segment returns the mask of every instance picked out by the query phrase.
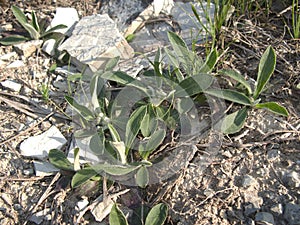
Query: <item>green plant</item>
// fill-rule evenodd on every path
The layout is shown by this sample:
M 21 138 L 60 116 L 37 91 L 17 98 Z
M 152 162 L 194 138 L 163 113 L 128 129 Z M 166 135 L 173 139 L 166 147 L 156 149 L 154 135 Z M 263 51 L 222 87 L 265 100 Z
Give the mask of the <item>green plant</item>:
M 260 103 L 261 99 L 259 98 L 275 69 L 276 61 L 276 57 L 274 49 L 270 45 L 264 53 L 261 58 L 259 65 L 258 71 L 257 78 L 254 90 L 245 78 L 239 73 L 235 71 L 225 70 L 219 72 L 237 81 L 240 85 L 244 87 L 245 93 L 242 93 L 239 91 L 228 89 L 209 89 L 205 90 L 205 93 L 210 95 L 243 105 L 243 108 L 233 113 L 226 116 L 223 121 L 220 121 L 219 125 L 221 130 L 225 133 L 230 134 L 238 132 L 243 126 L 247 116 L 248 111 L 252 107 L 260 109 L 266 109 L 276 114 L 284 116 L 288 116 L 287 109 L 275 102 L 270 102 Z
M 46 30 L 46 28 L 43 24 L 39 22 L 35 12 L 33 10 L 31 13 L 31 19 L 30 23 L 27 19 L 26 16 L 21 9 L 16 6 L 12 6 L 11 9 L 14 15 L 21 26 L 26 30 L 28 34 L 27 36 L 17 35 L 12 35 L 5 37 L 0 40 L 1 45 L 11 45 L 15 44 L 29 40 L 38 40 L 40 39 L 45 40 L 50 39 L 54 39 L 58 42 L 61 41 L 64 36 L 62 33 L 55 32 L 58 30 L 64 28 L 68 27 L 66 26 L 61 24 L 54 27 L 48 30 Z
M 209 25 L 205 25 L 202 21 L 194 5 L 191 5 L 192 9 L 193 12 L 200 25 L 212 39 L 212 48 L 216 46 L 217 41 L 220 37 L 221 31 L 222 26 L 226 25 L 226 23 L 228 20 L 232 10 L 233 10 L 232 5 L 232 0 L 215 0 L 212 2 L 209 0 L 206 2 L 206 6 L 204 6 L 203 1 L 199 0 L 198 1 L 204 13 L 205 18 L 208 24 Z M 210 11 L 211 7 L 214 7 L 214 19 L 211 18 Z
M 50 101 L 49 100 L 49 89 L 48 85 L 44 84 L 43 84 L 39 87 L 39 91 L 41 92 L 43 100 L 46 102 Z
M 145 225 L 163 225 L 166 219 L 167 215 L 168 208 L 165 204 L 161 203 L 156 205 L 151 209 L 146 218 L 145 221 L 140 221 Z M 128 222 L 122 211 L 118 208 L 116 204 L 114 204 L 109 217 L 109 221 L 110 225 L 128 225 Z
M 299 1 L 297 0 L 293 0 L 292 5 L 292 26 L 293 34 L 292 36 L 296 39 L 300 37 L 300 14 Z

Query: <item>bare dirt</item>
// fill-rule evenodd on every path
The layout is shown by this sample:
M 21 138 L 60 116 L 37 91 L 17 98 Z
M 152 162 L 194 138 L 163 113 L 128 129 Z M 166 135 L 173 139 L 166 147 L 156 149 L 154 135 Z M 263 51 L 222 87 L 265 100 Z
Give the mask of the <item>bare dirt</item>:
M 277 55 L 277 63 L 275 72 L 262 99 L 266 101 L 275 101 L 285 106 L 289 112 L 289 118 L 280 117 L 263 110 L 252 110 L 242 131 L 238 134 L 222 137 L 221 148 L 205 168 L 200 165 L 203 145 L 199 144 L 197 152 L 185 168 L 179 171 L 174 178 L 162 184 L 149 186 L 144 192 L 133 188 L 130 195 L 140 195 L 144 204 L 149 205 L 164 201 L 170 208 L 166 224 L 285 224 L 300 224 L 300 130 L 300 90 L 296 87 L 300 82 L 300 41 L 290 37 L 285 22 L 290 19 L 289 14 L 278 15 L 279 11 L 274 11 L 267 16 L 261 12 L 250 18 L 243 16 L 231 18 L 230 25 L 220 36 L 220 49 L 225 50 L 217 69 L 230 68 L 239 70 L 248 77 L 255 79 L 260 57 L 268 45 L 273 45 Z M 82 216 L 75 207 L 78 201 L 86 198 L 91 202 L 102 193 L 98 184 L 73 190 L 69 186 L 70 176 L 60 173 L 56 175 L 44 177 L 35 176 L 31 158 L 22 157 L 19 152 L 19 144 L 28 137 L 38 135 L 54 124 L 61 130 L 66 138 L 70 141 L 72 128 L 69 121 L 63 118 L 61 111 L 65 109 L 64 94 L 51 85 L 56 76 L 48 71 L 54 62 L 52 58 L 40 51 L 36 53 L 27 58 L 16 53 L 4 61 L 6 65 L 0 65 L 0 81 L 12 79 L 23 85 L 19 94 L 0 86 L 0 155 L 1 159 L 0 166 L 0 224 L 35 224 L 28 219 L 38 211 L 47 210 L 48 219 L 44 219 L 41 224 L 75 224 L 79 217 L 79 224 L 107 224 L 97 222 L 88 211 Z M 95 14 L 101 7 L 102 1 L 83 0 L 79 1 L 67 0 L 69 1 L 0 1 L 7 4 L 0 7 L 0 30 L 4 36 L 10 29 L 19 32 L 20 28 L 9 9 L 9 5 L 17 5 L 29 12 L 34 9 L 39 15 L 50 21 L 54 14 L 56 7 L 75 7 L 81 16 Z M 45 103 L 39 91 L 40 84 L 49 84 L 51 91 L 51 102 Z M 0 46 L 0 56 L 14 52 L 14 47 Z M 8 69 L 4 67 L 17 60 L 23 61 L 24 66 Z M 123 201 L 133 198 L 124 196 Z M 206 50 L 200 46 L 199 51 Z

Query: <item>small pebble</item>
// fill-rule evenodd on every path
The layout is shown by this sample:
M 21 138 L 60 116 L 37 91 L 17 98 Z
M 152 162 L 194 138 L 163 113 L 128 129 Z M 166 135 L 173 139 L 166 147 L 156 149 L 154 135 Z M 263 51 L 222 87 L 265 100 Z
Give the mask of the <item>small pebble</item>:
M 273 215 L 271 213 L 263 212 L 258 212 L 255 216 L 255 221 L 265 223 L 263 224 L 270 225 L 275 225 L 275 223 Z

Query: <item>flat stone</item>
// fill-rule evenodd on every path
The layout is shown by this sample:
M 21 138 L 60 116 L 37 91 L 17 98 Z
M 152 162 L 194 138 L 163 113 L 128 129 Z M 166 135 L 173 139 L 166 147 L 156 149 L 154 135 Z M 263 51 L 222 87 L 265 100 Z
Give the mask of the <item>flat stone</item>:
M 133 49 L 129 45 L 125 39 L 120 33 L 116 27 L 116 25 L 112 19 L 106 14 L 104 15 L 94 15 L 85 17 L 80 20 L 76 25 L 72 33 L 71 37 L 64 42 L 59 48 L 60 51 L 66 50 L 70 54 L 72 58 L 72 63 L 76 65 L 82 71 L 87 64 L 90 67 L 92 71 L 96 71 L 106 62 L 111 58 L 119 56 L 123 59 L 130 59 L 133 55 Z
M 13 62 L 7 66 L 6 67 L 7 69 L 16 68 L 24 67 L 25 65 L 25 63 L 21 60 L 17 60 Z
M 15 92 L 19 92 L 21 89 L 22 87 L 23 86 L 15 81 L 11 80 L 6 80 L 0 83 L 2 86 Z
M 275 223 L 273 215 L 271 213 L 263 212 L 258 212 L 255 216 L 255 221 L 260 222 L 267 225 L 275 225 Z
M 39 211 L 32 215 L 29 219 L 29 221 L 34 222 L 34 223 L 39 225 L 40 224 L 44 221 L 47 220 L 49 220 L 49 217 L 48 216 L 51 210 L 49 209 L 51 208 L 46 208 L 46 209 Z M 51 217 L 50 218 L 51 220 Z
M 48 157 L 48 154 L 51 149 L 61 149 L 61 148 L 67 141 L 63 135 L 61 133 L 57 127 L 53 126 L 52 127 L 43 133 L 39 135 L 32 137 L 30 137 L 22 142 L 20 146 L 21 154 L 24 156 L 41 159 L 44 159 Z
M 247 174 L 247 176 L 246 174 L 243 178 L 242 185 L 245 189 L 246 188 L 255 184 L 256 184 L 256 180 L 251 176 Z
M 38 176 L 49 176 L 54 174 L 60 171 L 59 169 L 54 166 L 50 163 L 48 162 L 34 161 L 33 163 L 35 171 L 35 175 Z
M 35 53 L 38 48 L 40 48 L 43 42 L 42 40 L 32 40 L 30 41 L 29 41 L 21 43 L 14 45 L 14 47 L 17 53 L 20 53 L 18 54 L 22 55 L 27 58 L 33 54 L 34 53 Z
M 57 88 L 60 91 L 66 91 L 68 90 L 68 86 L 67 79 L 59 75 L 58 75 L 54 81 L 53 82 L 53 86 Z
M 300 205 L 293 204 L 291 203 L 287 203 L 284 210 L 284 218 L 288 221 L 290 225 L 300 225 Z
M 136 17 L 142 13 L 149 5 L 150 0 L 131 0 L 129 1 L 107 1 L 107 3 L 102 6 L 99 13 L 102 14 L 107 14 L 114 20 L 116 24 L 118 29 L 123 33 L 128 28 L 128 24 Z

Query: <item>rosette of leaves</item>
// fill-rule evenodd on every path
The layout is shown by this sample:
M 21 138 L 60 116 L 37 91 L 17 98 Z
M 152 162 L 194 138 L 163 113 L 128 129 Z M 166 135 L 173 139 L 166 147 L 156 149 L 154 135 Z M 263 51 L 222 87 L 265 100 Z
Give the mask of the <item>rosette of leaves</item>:
M 35 12 L 33 10 L 31 13 L 31 19 L 29 22 L 26 16 L 22 10 L 16 6 L 12 6 L 11 9 L 15 17 L 21 26 L 26 30 L 27 34 L 28 35 L 10 35 L 1 39 L 0 42 L 3 45 L 12 45 L 30 40 L 37 40 L 42 39 L 40 40 L 54 39 L 58 41 L 62 40 L 64 36 L 63 34 L 58 32 L 59 29 L 66 28 L 67 26 L 61 24 L 49 29 L 50 30 L 46 30 L 45 23 L 41 23 L 38 19 Z
M 257 77 L 254 88 L 250 84 L 243 75 L 235 71 L 229 70 L 222 70 L 220 73 L 237 81 L 239 85 L 243 87 L 244 93 L 239 90 L 225 89 L 209 89 L 205 90 L 206 94 L 210 95 L 230 101 L 244 106 L 244 107 L 237 111 L 225 116 L 223 120 L 219 122 L 219 126 L 222 131 L 227 134 L 232 134 L 240 131 L 244 125 L 249 109 L 254 108 L 261 109 L 265 109 L 274 113 L 281 116 L 288 116 L 288 112 L 286 108 L 275 102 L 261 102 L 260 95 L 264 90 L 270 79 L 275 69 L 276 61 L 276 55 L 274 50 L 270 45 L 265 51 L 262 56 L 259 64 Z

